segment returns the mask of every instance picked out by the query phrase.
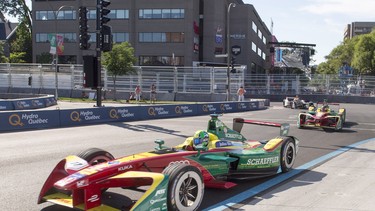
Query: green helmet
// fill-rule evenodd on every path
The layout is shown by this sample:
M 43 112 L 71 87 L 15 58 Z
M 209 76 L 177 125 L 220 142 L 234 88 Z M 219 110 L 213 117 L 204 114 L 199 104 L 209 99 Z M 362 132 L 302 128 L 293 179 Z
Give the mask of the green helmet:
M 209 139 L 209 135 L 208 132 L 202 130 L 202 131 L 197 132 L 194 136 L 195 140 L 194 141 L 194 145 L 199 145 L 201 144 L 207 146 L 208 144 Z

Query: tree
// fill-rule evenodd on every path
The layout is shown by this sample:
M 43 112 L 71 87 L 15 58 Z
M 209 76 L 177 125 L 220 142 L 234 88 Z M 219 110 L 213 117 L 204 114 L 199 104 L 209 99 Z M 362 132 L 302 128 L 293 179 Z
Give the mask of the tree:
M 375 51 L 374 53 L 375 45 L 375 33 L 374 31 L 370 34 L 366 34 L 361 36 L 358 41 L 355 45 L 354 50 L 354 56 L 352 61 L 352 65 L 358 73 L 363 74 L 374 74 L 375 72 Z
M 0 41 L 0 63 L 4 63 L 8 62 L 7 59 L 4 54 L 4 42 Z
M 11 42 L 11 47 L 10 49 L 11 53 L 16 53 L 20 55 L 19 53 L 24 53 L 22 58 L 20 59 L 23 61 L 28 63 L 32 63 L 32 43 L 31 32 L 30 34 L 25 23 L 20 23 L 18 26 L 16 33 L 16 38 L 15 40 Z
M 30 33 L 31 33 L 32 29 L 32 13 L 30 9 L 27 5 L 25 0 L 3 0 L 1 1 L 0 2 L 0 19 L 2 19 L 4 23 L 5 22 L 4 18 L 4 14 L 8 14 L 10 16 L 19 18 L 19 22 L 23 22 Z
M 103 64 L 107 69 L 108 71 L 112 76 L 114 84 L 114 100 L 116 100 L 117 99 L 116 94 L 116 84 L 117 76 L 125 75 L 130 74 L 135 72 L 134 68 L 133 67 L 136 62 L 136 58 L 134 56 L 134 49 L 128 42 L 124 42 L 119 44 L 114 44 L 112 51 L 103 53 Z
M 15 52 L 10 54 L 9 63 L 25 63 L 25 60 L 22 59 L 25 57 L 26 53 L 24 52 Z

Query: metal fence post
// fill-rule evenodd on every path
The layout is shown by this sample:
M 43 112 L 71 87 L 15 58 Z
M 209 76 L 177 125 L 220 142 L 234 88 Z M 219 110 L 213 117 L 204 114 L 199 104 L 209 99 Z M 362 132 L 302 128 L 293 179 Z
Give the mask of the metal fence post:
M 214 93 L 214 69 L 212 66 L 210 69 L 210 92 L 211 94 Z
M 173 88 L 175 94 L 176 93 L 177 93 L 178 88 L 177 90 L 178 83 L 177 80 L 177 76 L 178 70 L 177 72 L 177 67 L 174 67 L 174 90 Z

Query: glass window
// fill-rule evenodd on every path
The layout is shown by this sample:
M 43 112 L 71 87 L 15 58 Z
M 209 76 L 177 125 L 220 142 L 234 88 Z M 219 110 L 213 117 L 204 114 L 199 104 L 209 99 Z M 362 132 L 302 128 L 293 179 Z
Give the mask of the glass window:
M 263 36 L 261 31 L 259 29 L 258 32 L 258 36 L 261 40 Z
M 252 49 L 255 53 L 257 51 L 257 47 L 255 43 L 253 41 L 252 44 Z
M 87 16 L 87 18 L 92 20 L 95 19 L 96 19 L 96 10 L 89 10 Z
M 142 18 L 149 19 L 153 18 L 152 17 L 152 10 L 150 9 L 144 9 L 143 12 Z
M 163 9 L 162 12 L 162 18 L 167 19 L 171 18 L 171 9 Z
M 159 19 L 157 18 L 162 18 L 162 12 L 161 11 L 163 10 L 159 9 L 154 9 L 153 11 L 152 18 Z
M 117 32 L 119 33 L 113 33 L 113 42 L 118 43 L 124 42 L 128 42 L 129 40 L 129 33 Z
M 257 33 L 258 29 L 257 30 L 257 26 L 253 20 L 252 22 L 252 28 L 255 33 Z

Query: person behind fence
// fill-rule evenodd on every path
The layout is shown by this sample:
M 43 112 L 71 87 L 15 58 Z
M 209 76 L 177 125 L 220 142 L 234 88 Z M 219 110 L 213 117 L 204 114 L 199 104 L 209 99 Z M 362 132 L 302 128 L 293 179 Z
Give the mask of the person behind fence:
M 140 87 L 138 84 L 135 89 L 135 97 L 136 101 L 140 101 L 141 100 L 141 96 L 142 92 Z
M 151 103 L 155 103 L 156 99 L 156 88 L 155 84 L 152 84 L 150 88 L 150 101 Z
M 244 101 L 244 95 L 246 92 L 246 91 L 243 87 L 242 85 L 237 91 L 238 99 L 238 101 Z

